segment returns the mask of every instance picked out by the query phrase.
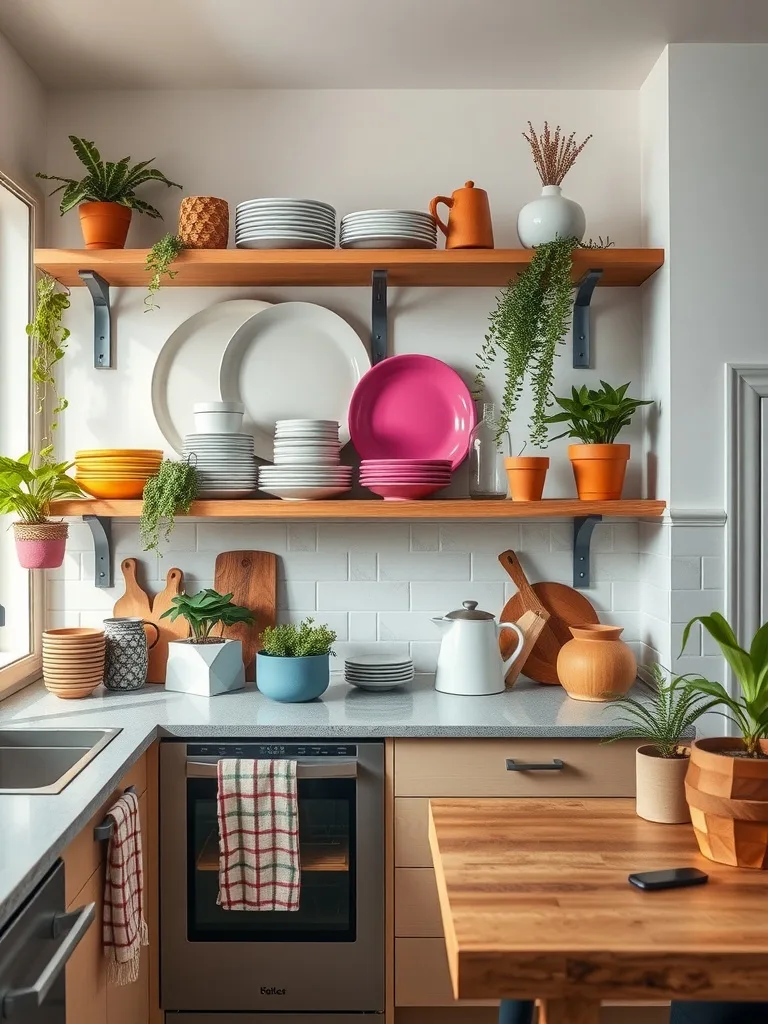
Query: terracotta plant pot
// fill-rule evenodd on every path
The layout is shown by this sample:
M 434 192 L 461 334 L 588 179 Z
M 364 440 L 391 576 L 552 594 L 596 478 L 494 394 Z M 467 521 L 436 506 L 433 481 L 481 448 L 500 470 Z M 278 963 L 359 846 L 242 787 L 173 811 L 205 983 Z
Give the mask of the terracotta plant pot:
M 61 522 L 50 522 L 37 524 L 15 523 L 13 525 L 17 555 L 20 565 L 27 569 L 47 569 L 58 568 L 63 563 L 68 533 L 68 524 Z
M 651 743 L 638 747 L 636 754 L 636 812 L 638 816 L 653 822 L 675 824 L 691 821 L 685 793 L 685 777 L 688 769 L 690 757 L 664 758 L 659 755 L 657 747 Z
M 586 624 L 570 628 L 573 638 L 560 649 L 557 660 L 557 674 L 562 685 L 570 697 L 580 700 L 595 702 L 611 701 L 627 693 L 635 681 L 637 668 L 634 653 L 620 638 L 623 627 L 595 624 Z
M 709 859 L 719 863 L 745 868 L 768 869 L 768 756 L 762 759 L 728 756 L 727 752 L 743 750 L 743 741 L 735 738 L 712 737 L 695 741 L 692 745 L 690 763 L 685 781 L 685 788 L 691 819 L 701 853 Z M 761 740 L 761 750 L 768 755 L 768 740 Z
M 627 464 L 630 456 L 630 444 L 575 444 L 568 447 L 568 454 L 572 464 L 579 500 L 621 500 Z
M 183 199 L 180 204 L 178 234 L 186 248 L 199 249 L 226 249 L 228 244 L 229 228 L 229 209 L 226 200 L 209 196 L 190 196 Z
M 132 215 L 132 209 L 117 203 L 105 202 L 87 202 L 81 204 L 78 209 L 85 246 L 88 249 L 123 249 L 125 245 Z
M 510 495 L 513 501 L 539 501 L 542 497 L 546 476 L 550 461 L 548 457 L 527 457 L 519 456 L 505 458 L 504 463 L 508 479 Z

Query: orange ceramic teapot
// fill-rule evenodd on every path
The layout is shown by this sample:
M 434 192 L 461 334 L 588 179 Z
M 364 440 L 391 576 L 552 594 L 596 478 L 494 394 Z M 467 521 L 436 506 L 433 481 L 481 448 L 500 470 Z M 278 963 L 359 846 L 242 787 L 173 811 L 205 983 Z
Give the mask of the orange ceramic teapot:
M 452 197 L 436 196 L 430 203 L 430 211 L 446 238 L 445 249 L 460 248 L 494 248 L 492 225 L 488 195 L 486 191 L 475 187 L 473 181 L 467 181 L 464 187 L 454 191 Z M 450 208 L 450 212 L 447 225 L 438 217 L 437 207 L 441 202 Z

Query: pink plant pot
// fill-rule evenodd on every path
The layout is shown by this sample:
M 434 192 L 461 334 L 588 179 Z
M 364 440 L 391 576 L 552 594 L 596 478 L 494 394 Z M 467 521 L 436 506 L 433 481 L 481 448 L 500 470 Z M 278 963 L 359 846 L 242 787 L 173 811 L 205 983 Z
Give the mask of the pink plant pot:
M 15 543 L 19 562 L 22 567 L 28 569 L 48 569 L 60 567 L 64 559 L 68 529 L 67 524 L 58 522 L 39 524 L 14 524 Z

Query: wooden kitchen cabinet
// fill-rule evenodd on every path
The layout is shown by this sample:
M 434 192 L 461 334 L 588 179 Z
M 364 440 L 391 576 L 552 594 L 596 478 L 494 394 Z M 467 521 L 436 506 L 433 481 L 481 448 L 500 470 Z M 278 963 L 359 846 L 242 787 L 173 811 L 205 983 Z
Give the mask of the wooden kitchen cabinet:
M 107 996 L 106 963 L 103 956 L 102 941 L 103 881 L 102 872 L 96 871 L 66 909 L 71 911 L 91 902 L 96 903 L 96 918 L 77 946 L 66 966 L 66 1019 L 68 1024 L 107 1024 Z

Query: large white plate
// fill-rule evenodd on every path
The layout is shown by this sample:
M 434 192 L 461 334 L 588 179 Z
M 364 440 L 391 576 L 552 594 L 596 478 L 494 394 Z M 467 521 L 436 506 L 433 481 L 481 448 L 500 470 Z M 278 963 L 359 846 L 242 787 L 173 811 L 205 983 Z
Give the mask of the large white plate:
M 357 239 L 341 239 L 340 248 L 361 249 L 436 249 L 436 241 L 420 239 L 396 237 L 397 236 L 374 236 Z
M 236 248 L 255 249 L 330 249 L 335 248 L 335 244 L 332 240 L 325 241 L 310 239 L 302 237 L 280 235 L 272 237 L 251 238 L 236 241 Z
M 152 408 L 157 422 L 165 439 L 178 454 L 182 453 L 184 435 L 194 433 L 193 403 L 219 400 L 217 376 L 223 352 L 232 336 L 239 326 L 256 314 L 271 307 L 271 303 L 250 299 L 233 299 L 212 305 L 188 318 L 167 339 L 156 360 L 151 387 Z
M 237 329 L 222 357 L 218 383 L 224 400 L 242 401 L 245 406 L 245 426 L 254 433 L 256 454 L 268 460 L 272 458 L 276 420 L 298 417 L 332 419 L 340 422 L 340 438 L 343 444 L 349 441 L 347 417 L 351 395 L 362 376 L 370 367 L 370 359 L 361 340 L 353 328 L 339 316 L 325 307 L 305 302 L 285 302 L 253 317 Z

